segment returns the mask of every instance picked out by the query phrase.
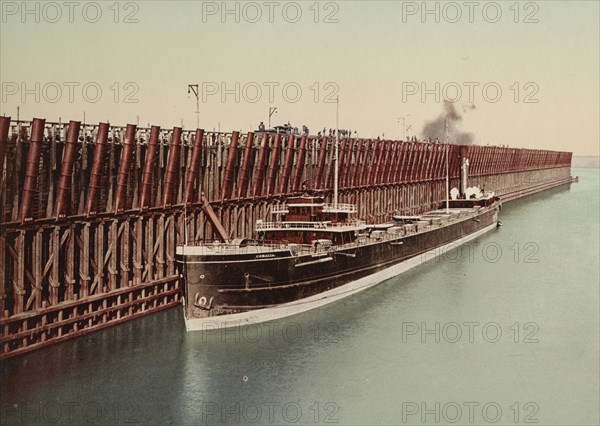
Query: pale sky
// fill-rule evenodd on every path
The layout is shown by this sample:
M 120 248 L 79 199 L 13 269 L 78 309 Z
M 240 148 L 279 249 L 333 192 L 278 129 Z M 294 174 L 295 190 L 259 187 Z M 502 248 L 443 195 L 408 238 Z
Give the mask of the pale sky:
M 403 116 L 410 135 L 419 134 L 424 123 L 442 113 L 444 98 L 455 101 L 459 110 L 466 109 L 461 129 L 475 133 L 478 144 L 574 151 L 575 155 L 599 155 L 600 50 L 599 1 L 475 2 L 428 2 L 424 7 L 422 2 L 383 1 L 217 2 L 182 1 L 92 2 L 29 2 L 1 1 L 0 48 L 1 114 L 15 117 L 19 106 L 21 119 L 40 117 L 52 121 L 82 120 L 84 111 L 88 124 L 107 120 L 118 126 L 139 121 L 140 125 L 154 124 L 169 128 L 184 123 L 184 128 L 196 128 L 195 97 L 187 93 L 187 84 L 198 84 L 201 90 L 200 127 L 225 131 L 257 129 L 259 121 L 267 123 L 269 106 L 278 107 L 272 124 L 290 122 L 299 128 L 305 123 L 312 132 L 335 126 L 335 99 L 339 94 L 339 127 L 356 131 L 363 137 L 401 138 Z M 471 111 L 465 108 L 472 103 L 477 107 Z

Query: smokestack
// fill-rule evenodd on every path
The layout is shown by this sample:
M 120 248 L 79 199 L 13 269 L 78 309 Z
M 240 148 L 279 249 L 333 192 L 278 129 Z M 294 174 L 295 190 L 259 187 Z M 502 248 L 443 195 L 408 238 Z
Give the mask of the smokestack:
M 463 158 L 461 169 L 461 177 L 460 194 L 463 199 L 466 195 L 466 191 L 468 183 L 468 182 L 469 160 L 467 158 Z
M 461 166 L 460 177 L 460 198 L 466 198 L 466 190 L 468 186 L 469 161 L 467 157 L 469 154 L 469 147 L 464 145 L 459 147 L 459 157 Z

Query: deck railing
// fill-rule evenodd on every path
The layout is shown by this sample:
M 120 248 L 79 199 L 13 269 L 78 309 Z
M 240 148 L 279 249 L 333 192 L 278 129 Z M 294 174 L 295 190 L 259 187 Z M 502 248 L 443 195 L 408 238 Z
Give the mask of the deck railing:
M 271 212 L 273 214 L 285 214 L 289 213 L 289 209 L 287 205 L 283 204 L 282 205 L 274 206 L 272 207 Z
M 340 212 L 345 213 L 357 213 L 358 211 L 356 204 L 338 203 L 337 207 L 332 203 L 324 203 L 320 204 L 309 205 L 309 206 L 314 207 L 322 207 L 322 211 L 326 213 Z M 280 204 L 272 207 L 271 212 L 273 214 L 285 214 L 289 213 L 289 205 L 285 204 Z M 302 205 L 303 207 L 308 206 L 306 205 Z
M 255 226 L 255 230 L 258 231 L 286 229 L 293 230 L 307 230 L 311 229 L 320 230 L 333 230 L 361 228 L 366 227 L 366 222 L 358 220 L 345 223 L 317 222 L 256 222 Z
M 338 203 L 336 208 L 335 204 L 331 203 L 325 203 L 323 206 L 323 212 L 339 212 L 352 213 L 356 213 L 358 212 L 356 204 L 352 204 Z

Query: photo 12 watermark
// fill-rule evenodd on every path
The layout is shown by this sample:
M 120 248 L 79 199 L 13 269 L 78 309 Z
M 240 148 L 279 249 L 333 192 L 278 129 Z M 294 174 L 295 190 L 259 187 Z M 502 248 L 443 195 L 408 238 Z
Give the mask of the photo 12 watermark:
M 423 23 L 446 23 L 450 24 L 467 23 L 480 23 L 495 24 L 503 21 L 526 24 L 539 24 L 540 8 L 539 2 L 506 1 L 494 2 L 466 1 L 462 2 L 446 1 L 424 1 L 420 2 L 404 1 L 401 4 L 401 19 L 402 23 L 418 22 Z
M 510 175 L 497 174 L 493 174 L 486 176 L 486 181 L 488 186 L 493 185 L 500 183 L 501 184 L 504 182 L 505 185 L 514 186 L 525 184 L 535 184 L 545 182 L 541 170 L 529 170 L 527 171 L 523 171 L 511 173 Z
M 304 100 L 316 103 L 335 103 L 339 93 L 339 86 L 334 82 L 313 82 L 309 84 L 302 84 L 294 81 L 282 82 L 260 82 L 251 81 L 247 82 L 203 82 L 200 87 L 201 91 L 200 95 L 202 103 L 218 102 L 223 103 L 249 103 L 254 104 L 262 101 L 271 103 L 280 102 L 295 104 Z
M 139 406 L 132 402 L 122 402 L 102 403 L 94 401 L 87 402 L 77 401 L 62 401 L 58 402 L 38 402 L 16 403 L 5 403 L 1 405 L 0 424 L 15 424 L 44 425 L 51 424 L 68 425 L 91 424 L 141 424 L 143 420 L 143 413 Z
M 323 323 L 315 322 L 307 324 L 292 322 L 284 322 L 272 321 L 254 324 L 228 324 L 228 327 L 220 327 L 220 323 L 216 322 L 204 322 L 201 327 L 203 344 L 208 341 L 217 339 L 224 343 L 229 342 L 233 342 L 237 343 L 242 342 L 248 343 L 269 342 L 273 342 L 277 340 L 282 340 L 289 343 L 299 341 L 311 341 L 315 343 L 338 343 L 340 327 L 338 323 L 332 321 Z
M 340 8 L 339 3 L 330 1 L 324 2 L 283 2 L 273 1 L 257 2 L 251 1 L 247 2 L 235 1 L 224 2 L 206 1 L 202 3 L 202 23 L 218 22 L 223 23 L 246 23 L 250 24 L 263 23 L 275 23 L 280 22 L 294 24 L 304 21 L 309 22 L 331 24 L 339 23 L 339 14 Z
M 107 84 L 91 81 L 83 82 L 65 81 L 61 82 L 53 81 L 39 82 L 41 81 L 27 82 L 6 81 L 1 83 L 1 95 L 2 103 L 13 101 L 23 104 L 32 103 L 89 103 L 96 103 L 108 100 L 114 103 L 139 103 L 138 95 L 141 87 L 135 82 L 112 82 Z
M 511 324 L 504 324 L 494 321 L 483 322 L 479 321 L 447 322 L 423 322 L 403 321 L 401 327 L 402 343 L 471 343 L 490 343 L 494 344 L 499 342 L 526 343 L 539 343 L 538 334 L 541 327 L 535 322 L 515 322 Z
M 532 81 L 522 82 L 516 81 L 506 84 L 493 81 L 479 82 L 475 81 L 461 82 L 409 82 L 402 82 L 401 97 L 403 103 L 416 100 L 422 103 L 431 102 L 439 103 L 444 102 L 456 103 L 465 102 L 472 104 L 484 102 L 494 104 L 504 99 L 514 103 L 535 104 L 539 103 L 539 96 L 540 88 L 538 84 Z
M 293 401 L 285 402 L 267 401 L 242 403 L 238 402 L 218 402 L 202 401 L 201 406 L 201 413 L 199 421 L 203 424 L 301 424 L 339 424 L 338 414 L 341 407 L 335 402 L 328 401 L 322 402 L 307 402 Z
M 539 405 L 535 402 L 516 402 L 505 404 L 493 401 L 482 402 L 472 401 L 459 402 L 455 401 L 402 401 L 402 424 L 437 424 L 441 422 L 457 424 L 474 424 L 478 425 L 487 424 L 506 424 L 510 422 L 517 424 L 534 424 L 539 423 L 537 416 L 540 410 Z
M 96 24 L 102 22 L 110 22 L 118 24 L 135 24 L 140 22 L 139 17 L 140 3 L 129 1 L 122 2 L 118 1 L 81 2 L 77 1 L 0 1 L 1 19 L 3 24 L 11 23 L 34 24 L 45 23 L 53 24 L 64 23 L 83 23 Z
M 437 263 L 443 262 L 456 263 L 467 261 L 473 263 L 482 261 L 488 263 L 498 263 L 503 259 L 516 264 L 536 264 L 540 262 L 540 248 L 538 244 L 534 242 L 514 242 L 509 245 L 503 244 L 493 241 L 481 244 L 478 242 L 469 242 L 464 244 L 450 243 L 446 245 L 421 254 L 422 261 L 433 260 Z

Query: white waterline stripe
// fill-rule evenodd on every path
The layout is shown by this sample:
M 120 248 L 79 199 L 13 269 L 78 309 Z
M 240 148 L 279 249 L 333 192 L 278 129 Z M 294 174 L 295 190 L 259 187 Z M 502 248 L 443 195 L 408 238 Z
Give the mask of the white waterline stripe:
M 375 273 L 331 290 L 302 299 L 272 307 L 234 314 L 203 318 L 185 319 L 187 331 L 198 331 L 210 329 L 216 329 L 261 323 L 294 315 L 320 307 L 359 292 L 387 280 L 427 261 L 432 260 L 448 249 L 453 249 L 488 232 L 498 226 L 494 223 L 474 233 L 416 256 L 407 260 Z

